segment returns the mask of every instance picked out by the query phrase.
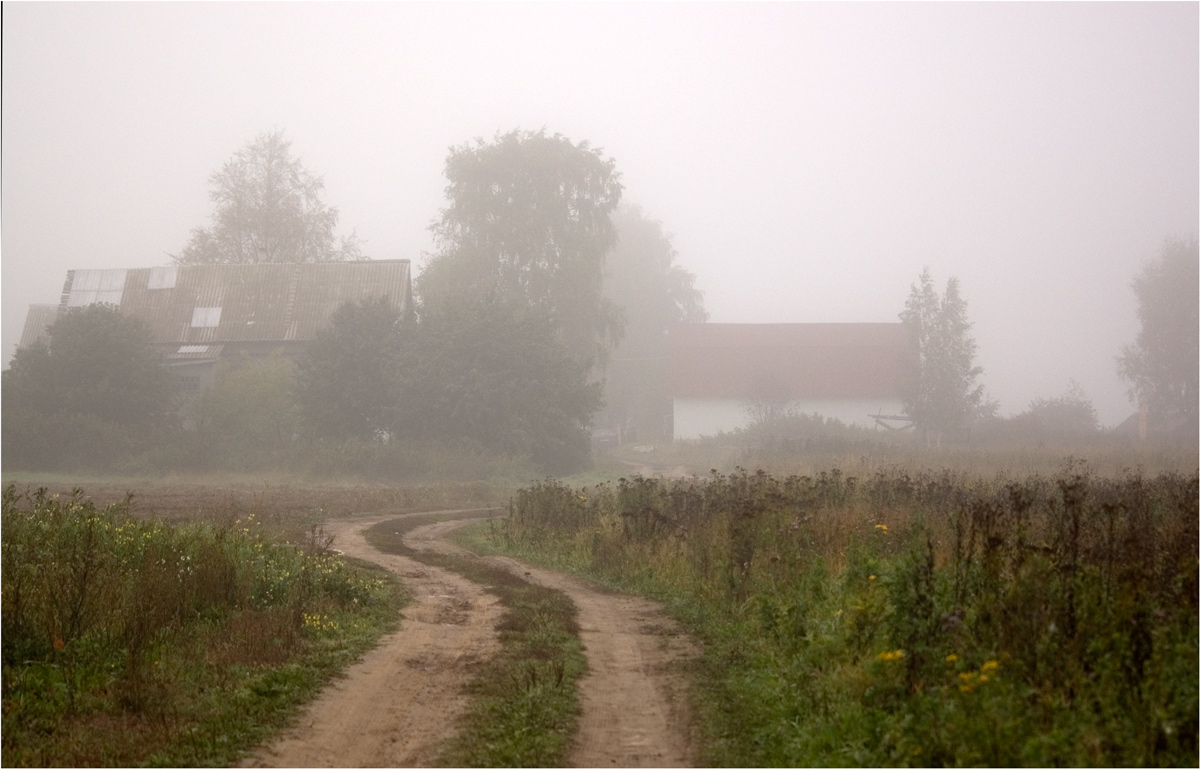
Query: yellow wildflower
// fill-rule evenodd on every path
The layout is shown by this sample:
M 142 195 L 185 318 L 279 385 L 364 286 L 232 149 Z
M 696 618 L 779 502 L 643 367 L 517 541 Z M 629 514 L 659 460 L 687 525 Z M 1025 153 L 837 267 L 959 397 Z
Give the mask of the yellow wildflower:
M 883 661 L 896 661 L 901 659 L 905 656 L 903 649 L 899 649 L 892 651 L 881 652 L 878 658 Z
M 875 581 L 876 579 L 876 575 L 872 574 L 873 575 L 869 575 L 869 580 L 871 581 Z
M 998 661 L 994 660 L 989 660 L 984 663 L 981 667 L 981 672 L 985 673 L 990 672 L 996 670 L 999 666 Z
M 945 661 L 952 664 L 958 662 L 959 658 L 957 654 L 951 653 L 945 657 Z
M 886 525 L 882 524 L 876 524 L 874 528 L 878 530 L 882 531 L 886 533 L 888 531 L 888 527 Z

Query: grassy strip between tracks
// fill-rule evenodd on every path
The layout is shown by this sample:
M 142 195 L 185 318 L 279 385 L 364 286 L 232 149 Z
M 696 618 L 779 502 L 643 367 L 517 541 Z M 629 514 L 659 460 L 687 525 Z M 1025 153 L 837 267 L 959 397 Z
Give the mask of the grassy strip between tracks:
M 415 551 L 403 544 L 403 535 L 418 527 L 448 518 L 443 514 L 387 520 L 365 531 L 365 538 L 376 548 L 460 573 L 496 594 L 509 611 L 499 627 L 502 650 L 471 685 L 473 700 L 458 732 L 445 745 L 440 760 L 446 766 L 563 766 L 579 710 L 575 681 L 587 669 L 573 602 L 563 593 L 529 583 L 504 570 L 473 559 Z M 473 517 L 484 517 L 491 513 L 478 513 Z
M 396 626 L 404 595 L 397 580 L 379 567 L 339 557 L 316 529 L 304 545 L 282 544 L 265 535 L 255 516 L 175 525 L 131 518 L 127 503 L 98 507 L 80 493 L 65 498 L 41 493 L 21 497 L 9 486 L 3 497 L 3 747 L 0 762 L 10 766 L 203 766 L 228 765 L 277 730 L 328 681 Z

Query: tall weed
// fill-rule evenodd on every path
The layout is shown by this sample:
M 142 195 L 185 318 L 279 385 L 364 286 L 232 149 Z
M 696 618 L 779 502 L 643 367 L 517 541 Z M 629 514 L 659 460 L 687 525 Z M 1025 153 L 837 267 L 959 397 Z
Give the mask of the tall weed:
M 543 552 L 623 587 L 653 594 L 675 608 L 703 639 L 710 762 L 741 765 L 1156 764 L 1193 763 L 1197 754 L 1197 569 L 1198 475 L 1096 475 L 1072 464 L 1056 475 L 984 480 L 947 471 L 923 473 L 884 469 L 860 478 L 834 470 L 787 478 L 743 471 L 678 482 L 635 478 L 578 490 L 549 481 L 519 492 L 498 541 Z
M 2 673 L 4 761 L 13 764 L 75 763 L 95 760 L 87 751 L 72 754 L 73 745 L 104 737 L 93 725 L 115 718 L 162 725 L 195 706 L 194 682 L 202 693 L 247 678 L 239 673 L 294 662 L 320 645 L 337 622 L 355 622 L 368 607 L 384 599 L 383 580 L 352 572 L 315 532 L 308 548 L 274 544 L 263 537 L 253 515 L 219 525 L 196 523 L 176 526 L 129 517 L 129 500 L 100 509 L 78 491 L 66 499 L 42 491 L 20 496 L 11 484 L 3 492 L 0 606 L 3 640 Z M 187 738 L 187 731 L 162 727 L 147 746 L 114 749 L 112 740 L 102 749 L 118 764 L 148 760 L 146 752 Z M 222 681 L 207 680 L 217 670 Z

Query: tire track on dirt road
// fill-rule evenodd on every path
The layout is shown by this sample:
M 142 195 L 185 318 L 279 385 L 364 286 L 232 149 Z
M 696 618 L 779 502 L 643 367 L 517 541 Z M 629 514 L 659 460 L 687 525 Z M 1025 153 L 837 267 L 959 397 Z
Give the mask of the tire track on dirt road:
M 380 564 L 401 576 L 416 599 L 405 611 L 401 630 L 387 637 L 303 710 L 295 725 L 276 740 L 257 749 L 242 766 L 428 766 L 466 708 L 465 686 L 499 647 L 495 627 L 504 614 L 503 606 L 480 585 L 451 572 L 373 549 L 361 536 L 364 529 L 380 521 L 400 517 L 393 514 L 331 521 L 324 526 L 344 553 Z M 680 663 L 698 655 L 698 649 L 659 605 L 645 599 L 606 592 L 582 580 L 500 556 L 483 559 L 533 583 L 564 592 L 575 602 L 589 670 L 579 683 L 581 711 L 568 765 L 588 767 L 689 766 L 695 761 L 686 681 Z M 405 544 L 414 549 L 473 558 L 480 557 L 443 540 L 450 532 L 477 519 L 444 521 L 415 529 L 405 536 Z
M 658 603 L 637 597 L 607 592 L 585 581 L 560 572 L 534 567 L 507 557 L 495 556 L 482 559 L 542 586 L 565 592 L 576 605 L 589 671 L 579 684 L 581 710 L 575 741 L 567 760 L 572 767 L 658 767 L 694 765 L 693 734 L 686 679 L 681 664 L 699 655 L 699 649 Z M 480 557 L 443 540 L 454 530 L 473 521 L 444 521 L 413 530 L 405 539 L 409 547 L 471 558 Z
M 294 725 L 273 741 L 257 748 L 242 765 L 254 767 L 300 767 L 431 766 L 439 743 L 447 737 L 468 703 L 464 686 L 474 678 L 478 667 L 492 657 L 499 647 L 496 625 L 505 613 L 497 598 L 480 585 L 452 572 L 419 563 L 411 558 L 379 552 L 364 540 L 362 530 L 380 521 L 400 517 L 393 514 L 330 520 L 323 528 L 335 537 L 335 546 L 347 555 L 377 563 L 401 577 L 415 601 L 404 609 L 400 630 L 388 636 L 302 710 Z

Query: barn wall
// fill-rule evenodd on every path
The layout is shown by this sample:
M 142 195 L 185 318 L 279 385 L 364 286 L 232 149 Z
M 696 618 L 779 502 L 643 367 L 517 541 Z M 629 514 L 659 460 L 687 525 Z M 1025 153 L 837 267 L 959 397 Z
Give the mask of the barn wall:
M 746 426 L 751 418 L 744 400 L 724 398 L 675 398 L 674 403 L 674 439 L 692 439 L 728 431 Z M 867 415 L 876 413 L 891 414 L 903 414 L 903 405 L 899 398 L 878 397 L 867 399 L 807 399 L 793 400 L 789 404 L 793 411 L 819 414 L 827 418 L 835 418 L 848 425 L 873 426 L 875 422 Z

